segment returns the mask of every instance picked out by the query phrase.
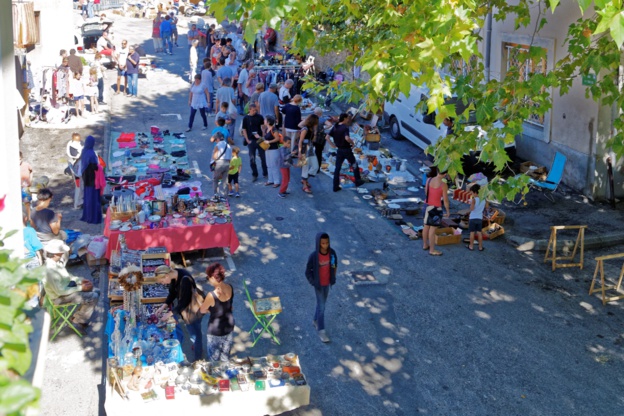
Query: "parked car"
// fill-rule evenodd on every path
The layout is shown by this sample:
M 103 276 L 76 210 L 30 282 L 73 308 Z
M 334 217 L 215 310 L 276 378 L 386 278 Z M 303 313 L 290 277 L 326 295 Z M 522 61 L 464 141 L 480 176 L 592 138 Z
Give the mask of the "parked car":
M 435 113 L 429 114 L 425 103 L 417 111 L 416 106 L 422 101 L 427 102 L 429 90 L 425 87 L 412 87 L 410 95 L 406 96 L 401 93 L 394 102 L 386 102 L 384 106 L 384 117 L 390 128 L 390 135 L 395 140 L 408 139 L 422 149 L 426 148 L 430 145 L 434 145 L 447 134 L 447 128 L 444 124 L 439 127 L 435 126 Z M 463 161 L 465 173 L 469 174 L 481 170 L 488 170 L 481 166 L 476 166 L 480 150 L 476 149 L 465 156 Z M 455 129 L 462 128 L 466 131 L 479 130 L 480 137 L 487 136 L 487 132 L 477 125 L 473 113 L 465 123 L 455 125 Z M 455 98 L 449 98 L 446 104 L 455 104 L 457 114 L 463 113 L 466 108 L 462 100 Z M 506 151 L 511 160 L 515 159 L 515 143 L 506 145 Z M 493 128 L 501 128 L 503 123 L 496 123 Z
M 103 31 L 109 31 L 113 24 L 113 21 L 109 19 L 100 20 L 98 17 L 87 21 L 81 26 L 81 33 L 82 45 L 80 45 L 77 39 L 75 39 L 78 51 L 85 53 L 85 59 L 91 62 L 93 54 L 95 54 L 97 41 L 102 35 Z M 115 64 L 112 57 L 104 55 L 102 58 L 103 64 L 107 67 L 113 67 Z

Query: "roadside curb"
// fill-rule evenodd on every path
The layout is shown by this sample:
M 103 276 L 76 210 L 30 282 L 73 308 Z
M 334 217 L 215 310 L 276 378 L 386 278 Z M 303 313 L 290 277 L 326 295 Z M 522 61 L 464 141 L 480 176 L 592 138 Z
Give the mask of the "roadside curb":
M 506 239 L 507 243 L 515 246 L 518 251 L 546 251 L 548 246 L 548 240 L 543 239 L 537 240 L 520 236 L 517 236 L 506 234 Z M 597 236 L 593 236 L 585 239 L 584 245 L 585 249 L 599 249 L 624 244 L 624 232 Z M 575 240 L 558 240 L 558 246 L 562 248 L 570 248 L 574 246 Z

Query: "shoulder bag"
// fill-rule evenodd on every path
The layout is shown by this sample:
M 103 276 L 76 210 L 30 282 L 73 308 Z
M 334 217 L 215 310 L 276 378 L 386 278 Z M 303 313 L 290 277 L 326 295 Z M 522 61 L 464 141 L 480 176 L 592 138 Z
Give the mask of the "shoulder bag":
M 441 226 L 443 214 L 442 209 L 434 206 L 433 205 L 431 209 L 426 209 L 425 213 L 426 217 L 426 221 L 425 225 L 436 227 Z M 431 179 L 428 179 L 426 185 L 425 193 L 426 197 L 426 202 L 428 205 L 428 195 L 429 183 Z
M 224 154 L 227 150 L 228 145 L 226 142 L 225 145 L 224 149 L 218 157 L 217 160 L 219 160 Z M 214 171 L 216 167 L 216 160 L 215 160 L 210 163 L 210 171 Z
M 192 289 L 191 300 L 187 308 L 181 311 L 181 315 L 184 322 L 188 325 L 193 323 L 199 319 L 202 319 L 203 315 L 200 311 L 200 309 L 204 301 L 204 297 L 197 288 L 196 284 L 193 279 L 192 283 L 193 287 Z

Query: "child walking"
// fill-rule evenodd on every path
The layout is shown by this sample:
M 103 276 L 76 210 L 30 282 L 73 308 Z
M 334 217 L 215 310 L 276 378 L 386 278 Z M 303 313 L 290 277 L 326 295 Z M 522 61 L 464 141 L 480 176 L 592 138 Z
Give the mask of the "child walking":
M 324 344 L 330 341 L 326 333 L 324 319 L 326 303 L 330 288 L 336 283 L 337 262 L 337 257 L 336 252 L 330 247 L 330 237 L 326 232 L 321 232 L 316 235 L 315 245 L 315 250 L 310 254 L 307 262 L 305 274 L 308 281 L 315 289 L 316 301 L 316 307 L 313 319 L 313 326 L 317 329 L 319 337 Z
M 291 159 L 292 154 L 290 148 L 291 140 L 289 136 L 285 136 L 283 146 L 279 148 L 278 164 L 279 164 L 281 176 L 281 184 L 278 195 L 281 198 L 285 198 L 288 192 L 287 191 L 289 183 L 290 177 L 290 167 L 292 166 Z
M 242 160 L 239 156 L 240 148 L 236 146 L 232 148 L 232 158 L 230 161 L 230 165 L 228 173 L 228 196 L 240 197 L 239 188 L 239 183 L 238 178 L 242 168 Z
M 475 233 L 478 240 L 479 251 L 483 251 L 482 224 L 483 213 L 485 208 L 487 207 L 487 202 L 484 198 L 483 200 L 478 196 L 480 189 L 480 185 L 476 184 L 471 186 L 470 190 L 472 198 L 471 199 L 469 222 L 469 228 L 470 234 L 469 243 L 466 247 L 472 251 L 474 248 Z
M 88 96 L 90 100 L 90 105 L 91 113 L 99 113 L 98 102 L 98 82 L 97 67 L 91 67 L 89 71 L 89 79 L 85 91 L 86 96 Z
M 76 117 L 80 117 L 84 118 L 84 106 L 83 101 L 85 94 L 85 85 L 80 73 L 76 73 L 69 79 L 69 92 L 72 96 L 74 102 Z

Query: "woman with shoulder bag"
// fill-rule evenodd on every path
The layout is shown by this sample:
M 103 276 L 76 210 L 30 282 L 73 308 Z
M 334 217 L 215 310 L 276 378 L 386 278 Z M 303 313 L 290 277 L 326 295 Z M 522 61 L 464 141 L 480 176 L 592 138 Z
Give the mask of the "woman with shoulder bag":
M 303 187 L 303 191 L 306 193 L 312 193 L 311 186 L 308 181 L 308 176 L 314 176 L 318 171 L 318 164 L 314 149 L 313 141 L 318 123 L 319 120 L 317 115 L 311 113 L 302 123 L 302 128 L 300 132 L 300 137 L 298 141 L 298 149 L 299 165 L 302 169 L 301 174 L 301 180 Z
M 211 361 L 215 361 L 228 362 L 231 349 L 233 342 L 233 332 L 235 325 L 235 320 L 233 314 L 233 302 L 234 294 L 232 286 L 224 282 L 225 278 L 225 269 L 220 263 L 216 263 L 209 266 L 206 271 L 208 282 L 215 288 L 206 297 L 200 309 L 202 313 L 210 313 L 207 331 L 207 358 Z
M 440 256 L 444 253 L 435 250 L 435 231 L 440 225 L 443 216 L 441 206 L 443 201 L 446 212 L 443 217 L 449 217 L 450 213 L 448 194 L 448 187 L 444 180 L 446 173 L 440 171 L 434 165 L 431 169 L 425 188 L 426 202 L 427 206 L 425 210 L 424 218 L 423 222 L 424 226 L 423 233 L 423 250 L 428 250 L 430 255 L 435 256 Z
M 204 294 L 198 287 L 191 273 L 185 269 L 173 269 L 169 266 L 163 265 L 156 268 L 155 273 L 157 283 L 162 284 L 169 285 L 169 293 L 166 299 L 165 304 L 158 309 L 157 313 L 161 312 L 167 307 L 171 310 L 161 317 L 161 321 L 166 321 L 173 315 L 179 323 L 183 318 L 183 314 L 188 308 L 192 308 L 195 301 L 195 293 L 197 293 L 203 298 Z M 185 322 L 187 330 L 190 336 L 194 352 L 194 361 L 202 359 L 203 351 L 203 338 L 201 328 L 201 315 L 191 322 Z
M 264 186 L 272 186 L 276 188 L 280 187 L 281 181 L 281 176 L 279 162 L 279 147 L 280 141 L 278 133 L 275 126 L 276 122 L 275 117 L 266 115 L 264 124 L 266 133 L 263 138 L 265 142 L 269 144 L 269 147 L 265 149 L 265 152 L 268 170 L 268 179 Z

